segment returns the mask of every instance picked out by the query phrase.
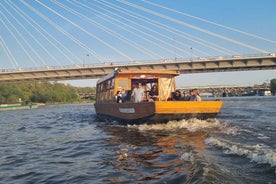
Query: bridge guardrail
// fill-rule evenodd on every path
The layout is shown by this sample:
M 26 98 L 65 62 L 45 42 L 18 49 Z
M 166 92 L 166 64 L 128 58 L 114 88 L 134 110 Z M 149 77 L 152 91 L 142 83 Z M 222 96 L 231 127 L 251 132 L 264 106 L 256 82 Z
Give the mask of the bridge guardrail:
M 181 62 L 185 61 L 189 62 L 204 61 L 210 61 L 228 59 L 241 59 L 254 58 L 259 57 L 257 58 L 272 57 L 276 57 L 276 52 L 274 53 L 261 53 L 257 54 L 237 55 L 232 55 L 218 56 L 202 57 L 184 58 L 164 59 L 148 60 L 134 61 L 128 62 L 130 61 L 120 62 L 109 62 L 103 63 L 83 64 L 68 65 L 58 66 L 49 66 L 33 68 L 28 68 L 8 69 L 0 69 L 0 72 L 4 73 L 20 71 L 34 71 L 47 70 L 66 69 L 70 69 L 83 68 L 108 66 L 113 67 L 124 65 L 126 64 L 133 65 L 160 63 Z

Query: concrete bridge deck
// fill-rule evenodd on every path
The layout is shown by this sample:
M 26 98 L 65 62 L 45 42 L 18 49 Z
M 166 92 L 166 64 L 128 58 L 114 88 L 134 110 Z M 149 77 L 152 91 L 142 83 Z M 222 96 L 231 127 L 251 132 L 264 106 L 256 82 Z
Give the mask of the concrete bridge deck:
M 24 69 L 13 71 L 8 71 L 2 70 L 0 73 L 0 82 L 17 82 L 36 81 L 49 80 L 47 81 L 65 80 L 88 79 L 99 78 L 111 72 L 116 68 L 119 68 L 123 70 L 167 70 L 178 71 L 182 74 L 195 73 L 218 72 L 238 71 L 259 70 L 267 70 L 276 69 L 276 55 L 269 55 L 271 56 L 252 57 L 236 58 L 238 57 L 228 58 L 205 59 L 193 60 L 164 60 L 160 62 L 155 62 L 123 64 L 107 64 L 99 66 L 75 66 L 58 68 L 32 69 Z

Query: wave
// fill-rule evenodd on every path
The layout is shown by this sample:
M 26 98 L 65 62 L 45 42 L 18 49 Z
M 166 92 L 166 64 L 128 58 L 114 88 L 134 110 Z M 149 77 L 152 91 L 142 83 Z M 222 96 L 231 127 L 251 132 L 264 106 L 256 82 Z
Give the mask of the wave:
M 275 150 L 271 149 L 267 146 L 259 144 L 253 145 L 245 145 L 238 143 L 233 142 L 212 137 L 206 139 L 207 144 L 219 147 L 225 149 L 224 153 L 229 154 L 234 154 L 247 157 L 248 158 L 252 161 L 257 163 L 264 164 L 269 164 L 273 167 L 275 167 L 276 165 L 276 154 Z
M 194 118 L 190 118 L 192 119 L 184 120 L 185 119 L 178 121 L 169 121 L 168 123 L 152 124 L 131 125 L 128 125 L 128 128 L 136 128 L 140 131 L 157 130 L 172 130 L 185 129 L 189 132 L 195 132 L 200 131 L 216 133 L 221 133 L 229 135 L 236 135 L 238 130 L 236 127 L 232 127 L 227 124 L 216 119 L 212 119 L 202 120 Z

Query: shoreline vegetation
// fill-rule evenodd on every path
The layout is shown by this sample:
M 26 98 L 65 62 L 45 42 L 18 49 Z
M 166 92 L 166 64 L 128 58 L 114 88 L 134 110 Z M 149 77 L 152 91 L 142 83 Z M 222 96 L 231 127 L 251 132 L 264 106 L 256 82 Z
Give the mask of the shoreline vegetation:
M 0 84 L 0 104 L 16 104 L 24 102 L 34 103 L 42 105 L 56 104 L 79 103 L 84 103 L 93 102 L 94 98 L 95 91 L 96 87 L 75 87 L 73 86 L 55 82 L 50 82 L 44 81 L 46 82 L 41 82 L 19 83 L 6 83 Z
M 39 82 L 35 82 L 23 83 L 6 83 L 0 84 L 0 105 L 20 104 L 26 102 L 35 104 L 39 104 L 39 106 L 49 105 L 54 104 L 65 104 L 90 103 L 95 101 L 96 91 L 96 87 L 77 87 L 66 84 L 61 83 L 44 81 L 45 82 Z M 276 91 L 276 79 L 272 79 L 269 84 L 270 88 L 272 95 L 275 95 Z

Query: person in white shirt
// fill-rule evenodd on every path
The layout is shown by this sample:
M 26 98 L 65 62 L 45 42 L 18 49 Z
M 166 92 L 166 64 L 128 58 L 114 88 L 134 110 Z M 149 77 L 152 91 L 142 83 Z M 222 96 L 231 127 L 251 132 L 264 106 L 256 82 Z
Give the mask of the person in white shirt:
M 141 83 L 138 83 L 137 87 L 134 88 L 132 92 L 132 95 L 130 96 L 134 97 L 134 102 L 142 102 L 144 94 L 144 88 L 143 88 Z

